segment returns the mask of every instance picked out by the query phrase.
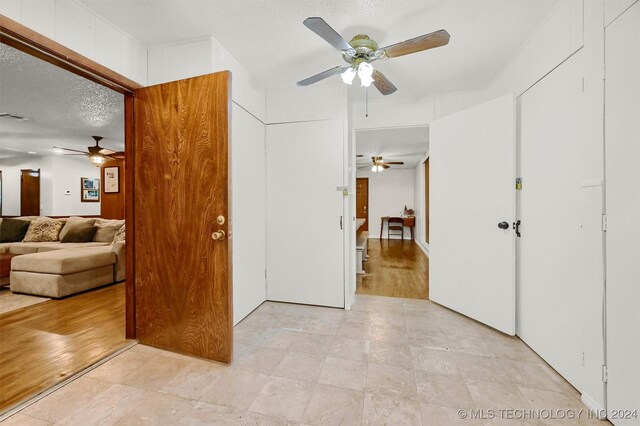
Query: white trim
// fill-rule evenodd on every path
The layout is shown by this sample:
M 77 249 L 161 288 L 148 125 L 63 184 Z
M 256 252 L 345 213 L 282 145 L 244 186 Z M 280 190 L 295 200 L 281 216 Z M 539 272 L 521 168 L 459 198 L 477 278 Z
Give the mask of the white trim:
M 607 414 L 605 409 L 601 406 L 592 398 L 586 394 L 582 394 L 581 399 L 582 403 L 586 406 L 597 419 L 602 420 L 607 419 Z

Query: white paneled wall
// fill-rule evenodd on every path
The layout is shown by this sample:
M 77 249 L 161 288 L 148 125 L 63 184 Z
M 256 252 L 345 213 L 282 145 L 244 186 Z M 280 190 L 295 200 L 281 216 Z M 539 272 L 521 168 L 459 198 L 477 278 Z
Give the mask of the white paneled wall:
M 525 266 L 518 282 L 518 335 L 582 393 L 584 401 L 592 408 L 604 407 L 604 385 L 602 381 L 602 369 L 604 349 L 602 315 L 604 281 L 603 274 L 603 237 L 601 228 L 603 177 L 603 111 L 604 3 L 609 0 L 564 0 L 487 90 L 491 97 L 514 91 L 520 97 L 519 140 L 523 166 L 518 172 L 523 179 L 520 214 L 523 236 L 520 242 L 520 264 Z
M 126 77 L 143 85 L 147 84 L 147 54 L 146 47 L 84 6 L 73 0 L 3 0 L 0 4 L 0 13 L 61 44 L 117 72 Z
M 266 204 L 265 183 L 265 125 L 236 104 L 232 105 L 232 179 L 233 255 L 233 277 L 234 281 L 233 296 L 234 325 L 239 322 L 266 299 L 265 271 L 266 267 L 266 238 L 265 215 Z
M 603 3 L 605 4 L 604 15 L 604 19 L 605 25 L 609 24 L 626 10 L 630 8 L 634 4 L 639 0 L 607 0 Z
M 584 42 L 584 0 L 563 0 L 538 30 L 521 49 L 519 52 L 501 72 L 489 87 L 489 97 L 492 98 L 508 92 L 521 93 L 553 69 L 583 46 Z M 596 3 L 601 1 L 588 0 L 587 3 Z

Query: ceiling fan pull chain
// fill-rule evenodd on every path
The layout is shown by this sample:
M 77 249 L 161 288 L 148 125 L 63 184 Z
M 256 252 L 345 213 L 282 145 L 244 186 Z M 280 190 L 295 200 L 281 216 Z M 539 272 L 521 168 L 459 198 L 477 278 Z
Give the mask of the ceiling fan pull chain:
M 369 118 L 368 117 L 368 87 L 365 87 L 365 117 Z

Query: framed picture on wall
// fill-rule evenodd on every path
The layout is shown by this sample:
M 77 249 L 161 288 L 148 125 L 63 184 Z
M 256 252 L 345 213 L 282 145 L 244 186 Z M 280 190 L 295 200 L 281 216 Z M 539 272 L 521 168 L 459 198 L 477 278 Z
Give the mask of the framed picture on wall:
M 91 178 L 81 177 L 81 202 L 100 202 L 100 179 L 96 178 Z
M 113 166 L 111 167 L 104 167 L 104 193 L 120 193 L 119 166 Z

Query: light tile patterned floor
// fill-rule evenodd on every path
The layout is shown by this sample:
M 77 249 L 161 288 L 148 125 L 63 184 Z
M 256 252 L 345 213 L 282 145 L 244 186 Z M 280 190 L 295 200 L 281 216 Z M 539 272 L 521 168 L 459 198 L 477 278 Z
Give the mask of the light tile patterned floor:
M 589 419 L 576 391 L 517 338 L 510 338 L 428 301 L 359 295 L 352 311 L 266 302 L 235 328 L 236 343 L 234 364 L 229 367 L 138 345 L 27 408 L 6 421 L 5 425 L 89 424 L 244 425 L 262 424 L 349 425 L 397 425 L 554 424 L 603 425 L 600 421 Z M 583 410 L 582 419 L 533 421 L 501 420 L 499 409 Z M 492 409 L 498 418 L 481 420 L 461 419 L 458 410 L 469 414 L 471 409 L 482 409 L 486 418 Z

